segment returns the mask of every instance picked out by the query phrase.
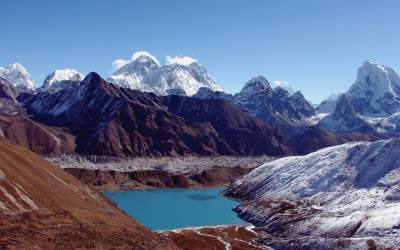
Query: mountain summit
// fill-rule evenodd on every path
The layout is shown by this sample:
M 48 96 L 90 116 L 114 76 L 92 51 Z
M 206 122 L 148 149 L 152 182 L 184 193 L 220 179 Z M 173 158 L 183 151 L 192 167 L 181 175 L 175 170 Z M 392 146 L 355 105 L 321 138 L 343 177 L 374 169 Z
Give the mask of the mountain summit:
M 21 64 L 17 63 L 13 63 L 5 68 L 0 68 L 0 76 L 7 80 L 9 82 L 19 90 L 25 92 L 29 91 L 33 91 L 35 88 L 35 83 L 28 72 Z
M 357 78 L 355 82 L 346 93 L 345 93 L 354 109 L 354 111 L 362 115 L 372 117 L 386 117 L 398 112 L 400 112 L 400 78 L 394 69 L 386 66 L 368 61 L 367 61 L 358 69 Z
M 197 60 L 186 56 L 173 58 L 167 57 L 165 65 L 161 66 L 156 58 L 147 52 L 138 52 L 133 55 L 132 60 L 128 62 L 114 72 L 107 80 L 118 86 L 127 88 L 136 89 L 147 92 L 153 92 L 159 95 L 165 95 L 172 94 L 192 96 L 203 86 L 215 91 L 222 91 L 221 87 L 208 75 L 204 67 L 199 64 Z
M 51 93 L 54 93 L 67 88 L 72 88 L 74 84 L 78 84 L 83 80 L 84 76 L 84 75 L 73 69 L 59 69 L 54 71 L 46 77 L 42 87 L 39 89 L 42 91 L 47 91 Z

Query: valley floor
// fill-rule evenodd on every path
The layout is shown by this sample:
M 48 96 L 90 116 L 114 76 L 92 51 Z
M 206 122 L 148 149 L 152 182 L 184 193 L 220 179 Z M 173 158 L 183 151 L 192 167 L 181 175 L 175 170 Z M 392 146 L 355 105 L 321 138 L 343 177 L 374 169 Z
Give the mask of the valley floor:
M 219 186 L 229 184 L 237 178 L 249 172 L 261 164 L 274 160 L 269 156 L 239 157 L 228 156 L 208 157 L 184 157 L 142 158 L 124 158 L 93 156 L 61 155 L 46 158 L 49 161 L 68 172 L 84 183 L 89 185 L 100 191 L 125 190 L 160 188 L 202 188 Z

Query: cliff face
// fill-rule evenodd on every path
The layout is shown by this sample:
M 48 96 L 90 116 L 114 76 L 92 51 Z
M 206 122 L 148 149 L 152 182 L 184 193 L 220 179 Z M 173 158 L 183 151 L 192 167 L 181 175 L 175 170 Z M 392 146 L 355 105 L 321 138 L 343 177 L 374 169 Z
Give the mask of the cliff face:
M 167 240 L 152 232 L 122 212 L 100 194 L 92 190 L 67 173 L 59 169 L 35 154 L 19 146 L 13 144 L 1 138 L 0 141 L 0 247 L 11 247 L 27 248 L 34 246 L 40 249 L 69 249 L 84 248 L 107 249 L 113 248 L 148 249 L 160 247 L 174 249 L 174 245 Z

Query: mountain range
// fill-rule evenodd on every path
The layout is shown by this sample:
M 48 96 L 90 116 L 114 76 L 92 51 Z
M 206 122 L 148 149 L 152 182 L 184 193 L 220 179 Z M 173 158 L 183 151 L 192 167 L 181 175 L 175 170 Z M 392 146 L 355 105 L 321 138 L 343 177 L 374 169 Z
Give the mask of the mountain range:
M 300 91 L 291 92 L 281 87 L 272 87 L 266 78 L 260 76 L 250 79 L 238 94 L 233 95 L 222 92 L 215 82 L 196 86 L 196 92 L 188 89 L 194 86 L 180 78 L 181 74 L 174 74 L 173 81 L 164 92 L 155 91 L 157 95 L 150 89 L 138 91 L 135 84 L 128 84 L 129 88 L 122 87 L 118 84 L 108 82 L 95 73 L 90 73 L 85 77 L 76 70 L 66 69 L 52 71 L 40 88 L 21 87 L 21 79 L 13 83 L 5 78 L 1 78 L 1 102 L 8 104 L 1 106 L 8 109 L 7 118 L 3 119 L 2 128 L 6 136 L 20 144 L 27 145 L 36 152 L 47 154 L 69 152 L 118 156 L 147 156 L 178 155 L 257 155 L 261 154 L 280 155 L 301 154 L 308 153 L 323 147 L 337 145 L 348 141 L 365 140 L 375 140 L 389 135 L 379 132 L 384 129 L 383 121 L 367 120 L 354 106 L 354 95 L 346 94 L 335 101 L 335 108 L 331 114 L 324 114 L 308 102 Z M 135 75 L 136 79 L 148 79 L 150 72 L 173 72 L 166 69 L 177 68 L 191 73 L 197 79 L 210 79 L 203 68 L 193 58 L 183 62 L 171 60 L 161 67 L 157 59 L 146 53 L 139 53 L 129 62 L 116 71 L 113 75 Z M 47 134 L 46 139 L 15 139 L 27 137 L 15 135 L 36 126 Z M 368 62 L 362 68 L 379 70 L 387 72 L 389 81 L 380 80 L 379 84 L 390 84 L 397 79 L 394 71 Z M 53 141 L 57 147 L 50 150 L 45 147 L 41 150 L 31 145 L 44 145 L 40 140 Z M 21 66 L 15 68 L 21 72 L 14 74 L 30 80 L 29 73 Z M 9 124 L 13 119 L 28 125 L 11 130 Z M 362 87 L 361 81 L 370 77 L 365 77 L 366 69 L 362 69 L 356 85 Z M 187 92 L 175 92 L 178 85 Z M 384 95 L 387 99 L 384 103 L 389 103 L 390 95 Z
M 159 95 L 164 95 L 173 94 L 190 96 L 196 94 L 201 87 L 206 87 L 216 91 L 222 91 L 221 87 L 208 75 L 204 67 L 203 67 L 194 59 L 187 57 L 183 60 L 175 60 L 171 58 L 168 60 L 166 64 L 161 66 L 155 57 L 146 52 L 136 52 L 133 56 L 131 61 L 115 71 L 107 80 L 121 87 L 141 90 L 142 91 L 155 93 Z
M 176 187 L 183 183 L 188 187 L 196 180 L 200 183 L 220 183 L 224 176 L 229 180 L 248 173 L 231 184 L 224 194 L 240 199 L 241 203 L 235 210 L 245 219 L 269 234 L 258 242 L 276 249 L 298 248 L 303 249 L 313 248 L 324 249 L 347 247 L 358 249 L 367 246 L 373 248 L 399 245 L 399 175 L 399 140 L 397 136 L 400 129 L 399 76 L 392 68 L 366 61 L 358 70 L 356 81 L 347 92 L 331 97 L 316 107 L 309 102 L 300 91 L 293 91 L 281 86 L 274 86 L 263 76 L 252 77 L 237 94 L 225 93 L 196 60 L 188 57 L 170 58 L 162 67 L 156 57 L 144 52 L 134 53 L 131 60 L 120 63 L 120 67 L 106 80 L 94 72 L 84 75 L 73 69 L 56 70 L 47 76 L 42 87 L 36 88 L 29 74 L 24 67 L 16 63 L 0 70 L 0 138 L 0 166 L 0 203 L 1 213 L 0 237 L 11 244 L 29 246 L 40 240 L 43 249 L 62 245 L 68 248 L 95 248 L 99 246 L 127 248 L 140 244 L 143 249 L 154 247 L 177 248 L 168 238 L 174 234 L 174 241 L 187 246 L 192 242 L 178 231 L 159 235 L 150 231 L 120 211 L 101 195 L 28 150 L 57 159 L 62 154 L 67 154 L 64 159 L 96 159 L 116 163 L 129 157 L 232 156 L 244 156 L 267 155 L 270 161 L 253 170 L 238 168 L 231 170 L 217 166 L 194 174 L 189 171 L 184 176 L 170 173 L 157 166 L 147 171 L 135 172 L 130 165 L 121 163 L 126 172 L 117 172 L 111 168 L 99 172 L 96 161 L 91 162 L 93 169 L 76 169 L 74 164 L 66 171 L 89 184 L 101 185 L 107 181 L 111 185 L 123 180 L 143 186 L 162 185 Z M 220 239 L 221 232 L 217 230 L 215 239 Z

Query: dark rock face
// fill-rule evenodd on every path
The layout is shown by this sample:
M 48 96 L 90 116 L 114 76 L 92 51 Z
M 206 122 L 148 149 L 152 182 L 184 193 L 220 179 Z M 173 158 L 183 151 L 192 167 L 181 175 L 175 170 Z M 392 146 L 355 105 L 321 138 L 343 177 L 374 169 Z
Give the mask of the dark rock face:
M 308 102 L 300 91 L 297 91 L 290 96 L 290 99 L 297 112 L 298 112 L 304 116 L 305 117 L 310 117 L 315 115 L 316 113 L 315 108 Z
M 218 105 L 214 107 L 205 100 L 198 100 L 190 105 L 199 105 L 193 108 L 193 118 L 189 119 L 174 106 L 175 100 L 181 100 L 172 97 L 165 107 L 163 99 L 153 94 L 144 93 L 134 90 L 120 88 L 108 83 L 95 73 L 90 73 L 79 86 L 71 90 L 61 91 L 54 94 L 44 93 L 29 96 L 25 95 L 18 99 L 26 105 L 28 113 L 33 114 L 35 119 L 51 126 L 64 126 L 69 128 L 76 137 L 76 153 L 87 154 L 122 156 L 168 156 L 193 154 L 204 155 L 211 155 L 224 154 L 228 155 L 253 154 L 261 154 L 282 155 L 290 153 L 283 141 L 273 133 L 270 127 L 263 122 L 244 113 L 225 102 L 217 101 Z M 202 106 L 207 109 L 195 109 Z
M 300 92 L 297 92 L 291 97 L 288 91 L 279 87 L 273 90 L 268 82 L 263 76 L 253 78 L 247 82 L 241 91 L 233 97 L 232 103 L 238 107 L 251 114 L 270 123 L 273 126 L 288 125 L 292 125 L 296 124 L 304 118 L 312 116 L 315 112 L 314 108 L 306 101 Z
M 336 132 L 321 128 L 317 126 L 303 126 L 292 130 L 290 139 L 289 140 L 289 144 L 292 150 L 301 155 L 311 153 L 319 149 L 323 148 L 342 144 L 347 142 L 358 141 L 373 141 L 385 138 L 376 134 L 353 132 Z
M 224 154 L 229 154 L 229 152 L 238 152 L 241 154 L 252 155 L 263 154 L 263 152 L 267 154 L 274 155 L 288 154 L 291 151 L 281 142 L 282 138 L 276 134 L 270 126 L 264 122 L 242 111 L 222 100 L 201 100 L 187 97 L 171 96 L 164 97 L 164 104 L 168 107 L 168 111 L 184 118 L 191 123 L 206 123 L 210 125 L 214 131 L 218 134 L 218 138 L 225 143 L 220 145 L 221 149 L 227 153 Z

